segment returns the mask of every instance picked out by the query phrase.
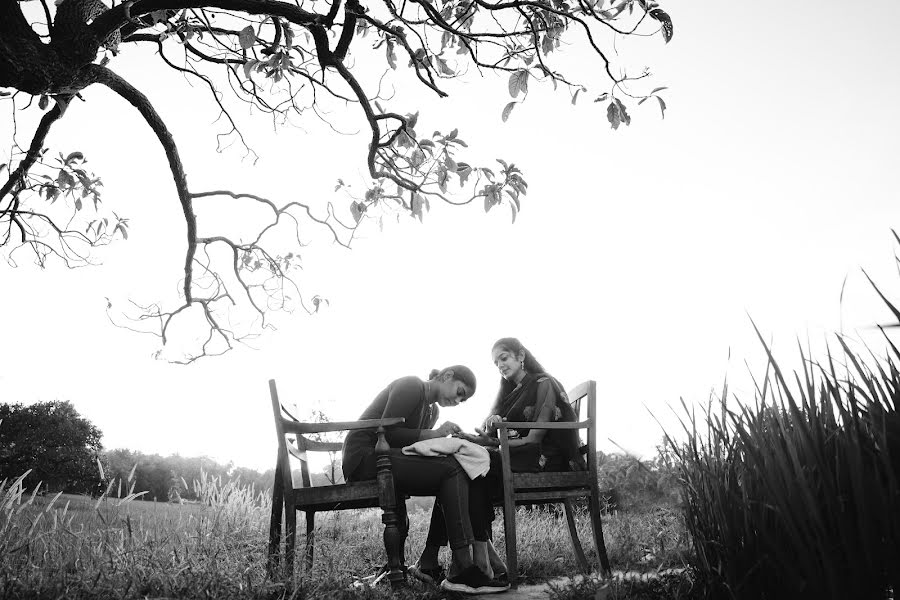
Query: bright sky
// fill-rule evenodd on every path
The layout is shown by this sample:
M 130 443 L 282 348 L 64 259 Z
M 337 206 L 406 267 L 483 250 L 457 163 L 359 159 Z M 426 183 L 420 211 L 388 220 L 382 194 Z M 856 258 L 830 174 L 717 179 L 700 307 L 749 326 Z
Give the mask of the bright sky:
M 490 361 L 491 344 L 500 336 L 518 336 L 565 386 L 597 379 L 602 423 L 599 447 L 651 456 L 662 434 L 648 409 L 672 426 L 669 404 L 705 401 L 728 374 L 736 393 L 751 400 L 745 358 L 758 375 L 765 363 L 748 314 L 790 363 L 796 355 L 797 337 L 819 346 L 827 334 L 840 329 L 879 344 L 869 325 L 890 319 L 859 271 L 862 267 L 899 298 L 890 228 L 899 224 L 895 176 L 900 134 L 897 24 L 900 5 L 885 0 L 868 4 L 863 15 L 848 13 L 846 3 L 701 3 L 673 0 L 664 4 L 675 23 L 675 39 L 665 48 L 660 37 L 639 42 L 669 107 L 664 121 L 652 101 L 632 110 L 633 124 L 613 132 L 590 94 L 573 107 L 566 95 L 534 85 L 527 101 L 501 123 L 507 83 L 501 77 L 450 86 L 451 98 L 437 102 L 397 79 L 399 110 L 422 110 L 420 131 L 458 129 L 480 159 L 509 158 L 523 169 L 530 186 L 517 222 L 512 225 L 506 206 L 485 216 L 481 207 L 433 207 L 422 225 L 406 217 L 384 228 L 370 227 L 350 252 L 319 242 L 304 250 L 304 292 L 328 297 L 330 305 L 316 316 L 286 315 L 256 346 L 185 367 L 154 360 L 155 340 L 114 328 L 105 319 L 106 296 L 117 306 L 174 293 L 183 260 L 183 222 L 162 152 L 132 110 L 103 89 L 89 89 L 73 118 L 56 126 L 48 143 L 63 151 L 81 150 L 104 181 L 104 202 L 132 221 L 130 239 L 98 253 L 104 265 L 78 271 L 0 268 L 0 312 L 6 316 L 0 340 L 0 402 L 67 400 L 103 430 L 105 447 L 208 456 L 263 470 L 274 465 L 275 445 L 266 380 L 276 377 L 283 401 L 322 410 L 335 419 L 354 419 L 390 380 L 455 363 L 467 364 L 478 374 L 479 390 L 468 404 L 443 415 L 469 428 L 484 416 L 500 380 Z M 217 156 L 210 116 L 184 100 L 184 84 L 146 66 L 132 50 L 110 64 L 151 97 L 181 145 L 190 183 L 196 189 L 226 187 L 315 203 L 341 199 L 332 191 L 337 177 L 358 182 L 365 140 L 331 135 L 313 118 L 274 136 L 268 124 L 246 132 L 262 158 L 254 168 L 235 151 Z M 2 118 L 0 140 L 9 140 L 8 119 Z

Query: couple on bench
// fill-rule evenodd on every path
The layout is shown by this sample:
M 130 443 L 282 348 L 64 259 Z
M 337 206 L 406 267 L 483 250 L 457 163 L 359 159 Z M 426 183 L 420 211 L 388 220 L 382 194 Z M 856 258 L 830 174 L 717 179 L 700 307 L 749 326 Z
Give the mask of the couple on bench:
M 573 421 L 577 419 L 559 382 L 547 373 L 534 357 L 516 338 L 502 338 L 492 346 L 492 360 L 502 376 L 496 401 L 482 427 L 473 434 L 464 433 L 458 425 L 448 421 L 435 428 L 440 407 L 454 407 L 469 399 L 477 389 L 474 374 L 465 366 L 457 365 L 434 371 L 426 382 L 412 375 L 395 380 L 381 391 L 359 419 L 405 418 L 405 423 L 386 432 L 396 489 L 402 494 L 436 497 L 426 544 L 417 566 L 410 569 L 417 577 L 440 584 L 443 589 L 471 594 L 501 593 L 509 588 L 505 566 L 490 541 L 494 501 L 502 496 L 502 477 L 496 425 L 499 421 Z M 576 430 L 510 430 L 511 470 L 525 472 L 582 470 L 586 468 L 578 449 L 579 442 Z M 347 482 L 376 478 L 375 432 L 357 429 L 346 436 L 343 449 L 343 471 Z M 439 548 L 449 542 L 453 560 L 446 577 L 438 561 Z

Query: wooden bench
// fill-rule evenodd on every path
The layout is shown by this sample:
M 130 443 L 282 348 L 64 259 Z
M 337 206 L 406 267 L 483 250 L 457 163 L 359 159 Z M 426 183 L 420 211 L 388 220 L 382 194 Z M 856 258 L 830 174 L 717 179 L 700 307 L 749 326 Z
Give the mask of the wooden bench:
M 303 511 L 306 518 L 306 540 L 305 557 L 308 571 L 313 565 L 315 514 L 319 512 L 381 507 L 384 529 L 384 542 L 387 559 L 387 576 L 393 587 L 405 584 L 405 573 L 401 567 L 404 561 L 403 550 L 407 529 L 405 498 L 398 498 L 395 490 L 388 445 L 384 429 L 404 423 L 404 418 L 394 418 L 325 423 L 301 423 L 289 415 L 279 401 L 275 381 L 269 379 L 269 386 L 278 444 L 270 524 L 268 570 L 274 576 L 280 560 L 279 551 L 283 513 L 285 525 L 285 571 L 292 574 L 296 536 L 296 512 Z M 311 486 L 306 452 L 338 452 L 342 450 L 342 443 L 316 441 L 303 436 L 312 434 L 373 428 L 377 434 L 376 455 L 377 479 L 331 485 Z M 300 461 L 301 486 L 295 488 L 289 459 L 291 455 Z M 286 439 L 290 435 L 295 437 L 293 441 Z
M 600 518 L 601 500 L 598 486 L 596 436 L 596 382 L 591 380 L 579 385 L 567 394 L 577 419 L 581 419 L 581 410 L 586 403 L 586 419 L 575 423 L 563 422 L 499 422 L 498 429 L 502 461 L 504 494 L 502 502 L 509 581 L 514 588 L 517 584 L 518 570 L 516 548 L 516 506 L 551 503 L 560 503 L 564 505 L 571 542 L 578 562 L 583 572 L 588 573 L 589 567 L 575 527 L 573 500 L 586 497 L 593 533 L 594 541 L 600 564 L 601 575 L 608 578 L 610 569 Z M 583 453 L 587 453 L 587 471 L 524 473 L 514 473 L 510 468 L 509 429 L 586 429 L 588 443 L 580 448 Z

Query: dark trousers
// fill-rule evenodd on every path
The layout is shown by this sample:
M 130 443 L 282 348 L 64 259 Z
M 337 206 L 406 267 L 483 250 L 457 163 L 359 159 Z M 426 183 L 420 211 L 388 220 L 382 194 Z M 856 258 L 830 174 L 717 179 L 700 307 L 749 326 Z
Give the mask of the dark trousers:
M 475 541 L 488 541 L 491 537 L 491 528 L 494 515 L 493 502 L 502 497 L 502 472 L 499 453 L 490 451 L 491 466 L 488 473 L 470 482 L 469 505 L 469 514 Z M 426 541 L 426 545 L 437 547 L 448 545 L 448 527 L 444 518 L 445 513 L 440 498 L 437 498 L 434 505 Z
M 473 540 L 473 529 L 469 514 L 470 498 L 470 483 L 468 477 L 457 461 L 451 457 L 428 457 L 404 455 L 401 450 L 392 448 L 390 454 L 395 485 L 398 493 L 414 496 L 436 496 L 436 506 L 440 505 L 441 519 L 445 546 L 448 540 L 452 549 L 462 548 L 471 544 Z M 374 450 L 365 456 L 352 474 L 350 481 L 374 479 L 376 475 L 376 456 Z

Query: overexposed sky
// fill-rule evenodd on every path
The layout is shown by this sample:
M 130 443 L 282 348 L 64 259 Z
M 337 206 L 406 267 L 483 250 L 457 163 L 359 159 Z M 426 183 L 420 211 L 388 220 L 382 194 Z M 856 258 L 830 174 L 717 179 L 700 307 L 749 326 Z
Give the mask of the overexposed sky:
M 647 409 L 672 424 L 668 404 L 703 402 L 728 374 L 736 392 L 750 399 L 744 359 L 761 373 L 763 356 L 748 315 L 791 361 L 799 338 L 819 348 L 828 333 L 839 329 L 878 342 L 869 326 L 890 319 L 859 271 L 863 267 L 898 298 L 891 229 L 899 224 L 895 175 L 900 139 L 897 21 L 900 5 L 882 0 L 849 15 L 845 3 L 694 3 L 678 0 L 664 3 L 675 24 L 675 39 L 666 47 L 659 36 L 625 45 L 650 65 L 669 107 L 664 120 L 653 101 L 632 109 L 633 124 L 612 132 L 604 108 L 585 94 L 573 108 L 566 95 L 537 85 L 504 125 L 499 116 L 507 101 L 505 78 L 473 78 L 447 87 L 452 97 L 440 101 L 412 88 L 402 68 L 394 75 L 397 110 L 421 112 L 419 131 L 458 129 L 482 163 L 502 156 L 523 168 L 530 189 L 514 226 L 505 205 L 485 216 L 481 208 L 434 206 L 422 224 L 407 218 L 365 231 L 350 252 L 318 241 L 304 250 L 303 291 L 328 297 L 330 305 L 316 316 L 283 315 L 255 346 L 186 367 L 153 360 L 154 340 L 111 327 L 104 313 L 107 296 L 119 307 L 129 298 L 148 301 L 174 294 L 183 260 L 183 221 L 162 153 L 134 111 L 106 90 L 90 88 L 50 135 L 51 148 L 83 151 L 104 182 L 104 203 L 132 220 L 130 239 L 97 253 L 103 265 L 88 269 L 0 268 L 0 312 L 7 316 L 0 339 L 0 402 L 68 399 L 103 431 L 105 447 L 213 457 L 264 470 L 274 464 L 275 446 L 266 381 L 276 377 L 283 401 L 322 410 L 335 419 L 354 418 L 391 379 L 458 362 L 474 368 L 480 383 L 474 399 L 443 415 L 471 428 L 484 416 L 500 381 L 490 362 L 490 346 L 499 336 L 518 336 L 568 388 L 586 379 L 598 380 L 602 421 L 599 447 L 651 456 L 662 434 Z M 192 188 L 259 191 L 281 202 L 298 199 L 319 205 L 342 197 L 333 191 L 337 177 L 359 185 L 365 141 L 362 136 L 336 136 L 312 118 L 275 134 L 264 118 L 244 132 L 262 159 L 254 166 L 235 151 L 218 155 L 208 98 L 129 50 L 109 65 L 151 97 L 179 143 Z M 234 210 L 233 204 L 198 204 L 202 233 L 209 206 Z M 356 115 L 340 121 L 349 133 L 360 129 Z M 232 212 L 228 222 L 238 229 L 246 214 Z M 0 140 L 8 140 L 8 117 L 2 117 Z M 588 61 L 588 54 L 574 53 L 569 62 Z

